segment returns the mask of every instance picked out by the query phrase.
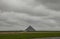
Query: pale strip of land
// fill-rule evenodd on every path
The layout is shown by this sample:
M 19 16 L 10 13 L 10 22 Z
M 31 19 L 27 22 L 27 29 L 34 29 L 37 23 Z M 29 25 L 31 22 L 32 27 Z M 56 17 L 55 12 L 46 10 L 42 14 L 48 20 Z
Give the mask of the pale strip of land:
M 60 33 L 60 32 L 0 32 L 0 34 L 16 34 L 19 33 L 17 34 L 22 33 Z

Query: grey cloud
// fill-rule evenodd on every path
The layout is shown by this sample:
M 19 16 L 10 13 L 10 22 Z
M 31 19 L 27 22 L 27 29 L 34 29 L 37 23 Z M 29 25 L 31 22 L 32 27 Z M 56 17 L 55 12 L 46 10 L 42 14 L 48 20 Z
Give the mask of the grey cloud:
M 58 4 L 57 5 L 58 1 L 60 0 L 55 1 L 57 0 L 28 0 L 24 1 L 22 0 L 18 1 L 14 0 L 10 0 L 6 1 L 8 0 L 3 1 L 5 0 L 0 0 L 1 1 L 0 6 L 1 4 L 0 9 L 3 11 L 12 11 L 16 12 L 25 13 L 32 15 L 39 16 L 48 16 L 49 14 L 48 10 L 49 11 L 48 9 L 54 9 L 54 10 L 58 9 L 58 11 L 60 6 L 59 5 L 60 3 Z M 56 2 L 57 2 L 57 3 L 53 3 Z M 28 2 L 27 3 L 27 1 L 28 1 Z M 40 1 L 40 2 L 39 3 L 39 1 Z M 51 4 L 51 2 L 52 2 L 52 3 Z
M 28 3 L 27 1 L 23 1 L 21 0 L 16 2 L 16 0 L 7 0 L 9 1 L 5 0 L 0 0 L 1 1 L 0 4 L 0 10 L 5 11 L 12 11 L 22 13 L 26 13 L 31 15 L 40 16 L 45 16 L 49 14 L 43 10 L 45 10 L 45 7 L 44 6 L 40 4 L 38 6 L 38 2 L 37 4 L 35 0 L 28 0 Z M 20 4 L 20 2 L 21 2 L 21 3 Z M 44 11 L 44 12 L 43 13 L 43 11 Z M 44 15 L 44 13 L 45 13 L 45 14 Z
M 13 30 L 15 29 L 16 30 L 17 29 L 18 31 L 20 27 L 20 29 L 24 29 L 22 27 L 26 28 L 24 26 L 33 25 L 33 27 L 35 27 L 38 30 L 38 28 L 42 30 L 59 30 L 59 24 L 60 22 L 56 21 L 59 20 L 60 14 L 59 14 L 60 12 L 57 11 L 55 11 L 51 9 L 48 9 L 49 4 L 55 4 L 55 3 L 53 3 L 54 1 L 52 0 L 52 3 L 51 3 L 51 0 L 48 0 L 48 3 L 47 3 L 47 0 L 40 0 L 40 3 L 39 0 L 37 1 L 36 0 L 26 0 L 26 1 L 22 1 L 22 0 L 16 1 L 16 0 L 0 0 L 0 4 L 1 6 L 0 7 L 1 12 L 0 12 L 0 23 L 1 24 L 0 27 L 1 27 L 0 29 L 2 28 L 3 31 L 3 28 L 7 30 L 9 28 L 10 31 L 10 28 Z M 55 1 L 56 1 L 56 0 Z M 31 2 L 32 2 L 32 3 Z M 48 4 L 48 5 L 47 4 Z M 50 7 L 49 7 L 50 8 Z M 56 17 L 56 18 L 55 18 Z M 58 17 L 58 18 L 57 17 Z M 17 28 L 16 27 L 17 27 Z M 36 27 L 37 27 L 37 28 Z M 7 28 L 7 29 L 6 29 Z M 16 29 L 15 28 L 16 28 Z M 52 28 L 52 29 L 51 29 Z
M 60 0 L 35 0 L 39 2 L 43 1 L 43 3 L 47 3 L 45 2 L 50 3 L 60 3 Z
M 11 27 L 17 27 L 18 28 L 18 27 L 23 27 L 28 25 L 30 25 L 30 24 L 34 26 L 38 26 L 39 27 L 40 26 L 41 28 L 44 28 L 44 27 L 46 28 L 47 27 L 49 28 L 49 27 L 56 27 L 57 24 L 55 23 L 55 21 L 51 19 L 44 19 L 44 17 L 40 17 L 40 16 L 32 16 L 27 14 L 23 14 L 23 13 L 16 13 L 16 12 L 3 12 L 3 13 L 1 13 L 0 18 L 1 19 L 0 21 L 2 21 L 0 22 L 1 25 L 0 25 L 0 27 L 8 27 L 11 28 Z M 35 27 L 36 29 L 39 30 Z M 14 28 L 12 30 L 14 29 Z M 21 28 L 20 29 L 21 29 Z M 23 29 L 23 28 L 22 29 Z
M 55 11 L 60 11 L 60 0 L 35 0 L 40 3 L 41 3 L 47 7 L 48 9 L 57 10 Z

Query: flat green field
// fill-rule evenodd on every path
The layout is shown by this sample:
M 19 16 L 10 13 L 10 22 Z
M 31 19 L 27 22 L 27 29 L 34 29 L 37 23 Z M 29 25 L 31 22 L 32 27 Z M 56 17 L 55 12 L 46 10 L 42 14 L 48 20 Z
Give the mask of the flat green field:
M 0 39 L 27 39 L 36 38 L 49 37 L 60 37 L 60 32 L 21 32 L 23 33 L 18 33 L 10 34 L 12 33 L 8 34 L 0 34 Z

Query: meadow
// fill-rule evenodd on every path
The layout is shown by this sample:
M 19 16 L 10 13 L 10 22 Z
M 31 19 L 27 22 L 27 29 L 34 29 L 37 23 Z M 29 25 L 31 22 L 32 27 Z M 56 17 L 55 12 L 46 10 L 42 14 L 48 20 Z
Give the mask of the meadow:
M 60 37 L 60 32 L 5 32 L 1 34 L 0 32 L 0 39 L 29 39 L 34 38 L 38 38 L 51 37 Z

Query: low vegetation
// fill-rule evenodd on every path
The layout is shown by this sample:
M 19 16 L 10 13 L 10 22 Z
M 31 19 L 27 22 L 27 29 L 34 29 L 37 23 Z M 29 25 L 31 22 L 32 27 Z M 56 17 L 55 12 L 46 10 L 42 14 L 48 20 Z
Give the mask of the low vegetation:
M 10 32 L 8 35 L 6 31 L 6 34 L 0 34 L 0 39 L 27 39 L 36 38 L 49 37 L 60 37 L 60 32 L 24 32 L 11 34 Z

